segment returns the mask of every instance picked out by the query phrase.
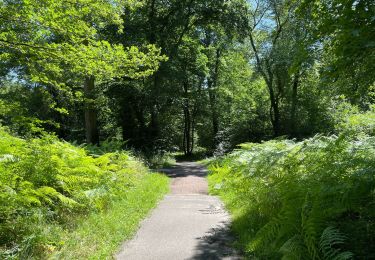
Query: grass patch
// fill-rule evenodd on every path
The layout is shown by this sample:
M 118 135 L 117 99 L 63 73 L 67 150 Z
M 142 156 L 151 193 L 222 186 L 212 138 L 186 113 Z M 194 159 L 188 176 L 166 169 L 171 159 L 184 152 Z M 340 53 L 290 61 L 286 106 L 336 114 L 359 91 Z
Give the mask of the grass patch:
M 65 243 L 62 248 L 51 256 L 52 259 L 111 259 L 113 255 L 119 248 L 123 241 L 131 238 L 139 226 L 140 222 L 156 204 L 162 196 L 168 192 L 168 185 L 169 181 L 166 176 L 158 174 L 151 174 L 138 182 L 134 188 L 125 193 L 118 201 L 114 202 L 111 208 L 105 212 L 92 214 L 87 218 L 79 221 L 77 229 L 71 233 L 66 231 L 62 236 Z

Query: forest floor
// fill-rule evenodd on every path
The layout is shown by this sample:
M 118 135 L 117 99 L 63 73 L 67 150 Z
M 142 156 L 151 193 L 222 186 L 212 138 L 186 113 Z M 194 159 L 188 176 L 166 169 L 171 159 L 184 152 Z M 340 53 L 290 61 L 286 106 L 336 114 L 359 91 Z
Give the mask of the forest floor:
M 171 179 L 171 193 L 164 198 L 153 212 L 149 218 L 143 221 L 139 230 L 132 240 L 125 242 L 120 252 L 116 255 L 116 259 L 139 260 L 143 260 L 194 259 L 242 259 L 232 246 L 234 240 L 230 233 L 230 219 L 229 215 L 225 210 L 222 203 L 217 197 L 208 195 L 208 185 L 206 180 L 207 170 L 202 166 L 196 163 L 190 162 L 179 162 L 172 168 L 163 170 Z

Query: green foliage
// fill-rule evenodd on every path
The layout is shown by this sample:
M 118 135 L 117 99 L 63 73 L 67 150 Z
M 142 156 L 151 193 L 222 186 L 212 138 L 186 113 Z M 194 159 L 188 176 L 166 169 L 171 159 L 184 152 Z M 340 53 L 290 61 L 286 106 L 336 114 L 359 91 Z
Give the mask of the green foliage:
M 160 54 L 160 50 L 153 45 L 144 46 L 144 52 L 135 46 L 125 47 L 120 44 L 112 44 L 100 37 L 100 31 L 110 25 L 117 27 L 116 33 L 121 33 L 123 28 L 121 16 L 124 6 L 128 6 L 132 1 L 80 0 L 73 2 L 65 2 L 53 0 L 44 1 L 35 0 L 31 1 L 0 1 L 0 20 L 4 25 L 0 30 L 0 46 L 2 50 L 0 57 L 0 63 L 8 63 L 8 70 L 15 69 L 22 67 L 26 68 L 29 78 L 32 82 L 47 83 L 52 83 L 56 85 L 64 85 L 64 77 L 67 70 L 82 77 L 89 75 L 101 80 L 125 75 L 136 78 L 151 75 L 159 65 L 159 61 L 166 60 Z
M 51 259 L 111 259 L 115 252 L 119 251 L 119 246 L 123 241 L 132 237 L 138 228 L 140 222 L 156 204 L 168 190 L 169 179 L 165 175 L 153 174 L 148 174 L 143 178 L 136 182 L 133 188 L 128 190 L 115 202 L 111 208 L 105 211 L 91 214 L 90 216 L 78 220 L 75 225 L 77 228 L 72 232 L 69 230 L 65 230 L 62 235 L 64 243 L 61 248 L 52 253 Z
M 350 259 L 354 258 L 352 253 L 347 251 L 343 252 L 339 252 L 341 251 L 335 247 L 339 247 L 344 244 L 347 238 L 339 232 L 339 230 L 335 228 L 330 226 L 325 229 L 321 235 L 319 247 L 324 259 L 342 259 L 342 260 L 346 259 Z
M 147 163 L 150 168 L 155 169 L 165 168 L 173 166 L 176 162 L 176 161 L 172 153 L 159 153 L 150 156 L 146 158 Z
M 175 163 L 170 153 L 183 150 L 185 154 L 176 153 L 176 159 L 202 159 L 209 154 L 222 155 L 244 142 L 258 142 L 283 135 L 300 140 L 317 134 L 338 136 L 324 137 L 320 135 L 302 142 L 281 140 L 258 144 L 244 144 L 241 149 L 221 159 L 210 178 L 214 184 L 212 188 L 224 196 L 235 212 L 237 231 L 245 226 L 242 241 L 249 253 L 262 258 L 350 258 L 352 254 L 356 257 L 375 257 L 365 245 L 365 237 L 373 243 L 373 203 L 368 203 L 373 199 L 372 158 L 375 120 L 374 43 L 374 0 L 266 0 L 262 1 L 232 0 L 69 0 L 0 0 L 0 125 L 0 247 L 0 257 L 32 258 L 40 252 L 52 251 L 61 246 L 58 235 L 62 229 L 70 231 L 70 219 L 95 212 L 100 215 L 143 179 L 146 169 L 127 152 L 121 152 L 123 146 L 138 150 L 150 167 L 161 167 Z M 83 144 L 80 148 L 58 140 L 47 133 L 78 144 L 103 142 L 98 146 Z
M 0 89 L 0 124 L 10 129 L 11 132 L 23 137 L 30 137 L 42 134 L 49 130 L 54 130 L 59 129 L 59 124 L 52 119 L 54 114 L 63 114 L 63 112 L 57 112 L 58 108 L 51 108 L 57 104 L 52 100 L 51 96 L 46 89 L 38 86 L 31 87 L 9 81 L 3 81 L 3 85 Z
M 373 104 L 369 110 L 364 112 L 360 113 L 358 107 L 354 106 L 347 102 L 341 102 L 333 106 L 333 110 L 331 114 L 333 117 L 333 121 L 335 124 L 335 131 L 339 133 L 340 132 L 346 132 L 352 135 L 363 134 L 374 136 L 375 134 L 375 107 Z
M 59 246 L 60 240 L 56 236 L 59 230 L 73 226 L 75 218 L 97 212 L 101 212 L 109 210 L 115 202 L 136 186 L 138 182 L 147 175 L 147 169 L 127 152 L 119 152 L 107 153 L 94 157 L 89 156 L 85 149 L 76 147 L 66 142 L 58 141 L 54 136 L 45 136 L 41 138 L 27 140 L 15 137 L 0 128 L 0 258 L 18 258 L 39 257 L 54 248 Z
M 375 138 L 366 134 L 354 135 L 348 131 L 338 136 L 327 137 L 319 135 L 301 142 L 289 140 L 277 140 L 256 144 L 250 143 L 242 144 L 241 148 L 211 163 L 209 180 L 211 192 L 222 197 L 233 215 L 233 229 L 239 235 L 240 243 L 249 256 L 264 259 L 332 259 L 371 258 L 375 256 L 374 248 L 367 246 L 374 241 L 375 227 L 373 220 L 375 210 L 374 203 L 375 178 L 373 173 L 375 169 Z
M 374 84 L 374 79 L 372 71 L 374 70 L 375 48 L 375 42 L 373 36 L 375 32 L 375 20 L 372 18 L 375 11 L 375 5 L 373 1 L 369 0 L 348 1 L 342 0 L 321 0 L 317 1 L 305 0 L 300 3 L 298 13 L 302 18 L 308 21 L 310 37 L 316 42 L 320 42 L 326 55 L 326 65 L 323 69 L 323 78 L 339 84 L 342 91 L 358 102 L 368 101 L 368 97 L 369 87 Z

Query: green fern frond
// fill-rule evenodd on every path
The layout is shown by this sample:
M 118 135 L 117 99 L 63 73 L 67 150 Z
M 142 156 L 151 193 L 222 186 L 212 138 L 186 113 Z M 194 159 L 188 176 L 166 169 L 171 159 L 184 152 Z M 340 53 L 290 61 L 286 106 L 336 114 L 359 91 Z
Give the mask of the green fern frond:
M 49 204 L 53 204 L 55 199 L 61 202 L 63 206 L 71 207 L 74 206 L 78 205 L 78 203 L 72 199 L 69 198 L 56 191 L 54 188 L 45 186 L 38 189 L 36 191 L 40 198 L 42 199 Z
M 353 258 L 353 254 L 351 252 L 347 251 L 342 252 L 339 248 L 339 247 L 345 243 L 346 238 L 338 229 L 331 226 L 330 226 L 325 229 L 321 235 L 319 248 L 323 255 L 323 259 L 330 260 L 344 260 L 351 259 Z
M 306 249 L 301 241 L 303 241 L 303 238 L 299 235 L 295 235 L 289 239 L 280 247 L 279 252 L 283 254 L 282 260 L 298 260 L 302 259 L 302 256 L 305 255 Z
M 266 247 L 273 241 L 277 238 L 279 230 L 281 229 L 282 224 L 282 220 L 278 218 L 274 218 L 261 228 L 257 233 L 254 239 L 250 245 L 248 249 L 251 251 L 255 251 L 260 250 L 260 251 L 265 250 Z

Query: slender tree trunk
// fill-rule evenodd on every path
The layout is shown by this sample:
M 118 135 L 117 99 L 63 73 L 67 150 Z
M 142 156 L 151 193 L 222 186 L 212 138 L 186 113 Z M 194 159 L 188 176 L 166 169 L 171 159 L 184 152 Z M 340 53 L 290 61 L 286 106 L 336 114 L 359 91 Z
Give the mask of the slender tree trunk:
M 192 150 L 191 141 L 191 117 L 189 108 L 186 104 L 184 107 L 184 144 L 183 142 L 184 154 L 186 155 L 190 155 Z
M 279 136 L 281 132 L 280 121 L 280 115 L 278 98 L 275 93 L 274 90 L 273 85 L 268 85 L 267 83 L 268 86 L 270 98 L 270 116 L 274 134 L 275 137 Z
M 191 129 L 191 149 L 190 153 L 193 154 L 195 143 L 194 137 L 195 133 L 196 125 L 196 120 L 198 113 L 199 109 L 199 105 L 196 103 L 195 102 L 192 114 L 192 118 L 191 123 L 192 124 Z M 199 95 L 201 91 L 201 88 L 199 88 L 199 93 L 198 91 Z
M 270 101 L 270 118 L 273 129 L 274 136 L 276 137 L 280 135 L 281 134 L 280 117 L 279 102 L 279 98 L 276 94 L 274 88 L 273 75 L 270 69 L 268 69 L 268 77 L 263 73 L 269 93 Z
M 89 76 L 91 77 L 86 77 L 84 85 L 85 101 L 85 128 L 86 142 L 92 144 L 99 144 L 99 132 L 97 124 L 97 111 L 96 111 L 94 102 L 95 100 L 95 95 L 94 91 L 95 85 L 95 81 L 93 76 Z
M 211 116 L 213 131 L 213 135 L 214 139 L 216 137 L 219 130 L 219 121 L 216 103 L 216 89 L 218 82 L 218 74 L 220 59 L 220 51 L 218 48 L 216 51 L 216 56 L 214 72 L 210 79 L 208 81 L 208 90 L 210 103 L 211 111 Z M 215 139 L 213 143 L 216 143 Z
M 297 122 L 295 121 L 297 120 L 296 113 L 297 107 L 298 95 L 299 77 L 300 77 L 299 72 L 296 72 L 295 76 L 294 77 L 292 91 L 292 98 L 291 103 L 292 101 L 291 108 L 291 121 L 290 125 L 291 129 L 291 135 L 295 136 L 297 132 L 296 125 Z
M 190 104 L 188 94 L 188 84 L 186 81 L 183 86 L 184 90 L 184 100 L 183 104 L 184 118 L 184 151 L 185 155 L 191 155 L 192 151 L 192 116 L 190 110 Z
M 183 132 L 183 141 L 182 146 L 185 156 L 186 154 L 186 118 L 185 120 L 186 116 L 185 109 L 184 111 L 184 119 L 183 123 L 184 121 Z
M 280 116 L 278 96 L 275 94 L 274 85 L 274 77 L 272 70 L 272 66 L 266 58 L 262 60 L 259 54 L 255 44 L 254 38 L 252 33 L 250 33 L 250 42 L 255 55 L 257 65 L 257 69 L 264 79 L 266 83 L 267 87 L 269 91 L 270 101 L 270 117 L 273 129 L 274 135 L 275 137 L 280 135 L 281 131 L 280 120 Z
M 278 103 L 276 100 L 274 103 L 273 101 L 273 117 L 274 115 L 273 125 L 274 135 L 275 137 L 280 136 L 281 132 L 280 117 L 280 113 Z
M 153 95 L 153 99 L 151 107 L 151 112 L 150 116 L 151 118 L 149 126 L 149 136 L 151 140 L 153 144 L 156 139 L 158 139 L 160 132 L 159 120 L 158 115 L 158 99 L 154 97 L 158 97 L 159 93 L 159 82 L 160 78 L 158 72 L 156 72 L 153 76 L 153 82 L 150 84 L 153 84 L 153 89 L 152 91 Z
M 185 109 L 186 113 L 186 119 L 185 117 L 186 123 L 186 127 L 185 132 L 186 130 L 186 154 L 189 155 L 191 154 L 191 117 L 189 108 L 188 105 Z
M 194 142 L 195 126 L 195 115 L 193 114 L 191 122 L 191 145 L 190 154 L 193 154 L 195 142 Z
M 219 123 L 217 114 L 216 103 L 216 94 L 213 92 L 215 91 L 213 88 L 213 81 L 209 80 L 208 83 L 208 91 L 210 104 L 211 112 L 211 117 L 212 125 L 213 137 L 216 137 L 217 134 L 219 129 Z
M 185 82 L 184 85 L 184 99 L 185 97 L 184 104 L 184 112 L 185 130 L 184 128 L 185 136 L 185 152 L 184 150 L 185 155 L 189 155 L 191 150 L 191 121 L 190 108 L 188 92 L 188 87 L 189 87 L 187 82 Z
M 149 136 L 151 139 L 151 143 L 154 144 L 158 137 L 160 132 L 159 126 L 158 115 L 158 100 L 154 98 L 151 107 L 151 112 L 150 116 L 151 118 L 149 126 Z M 151 0 L 149 9 L 148 20 L 149 25 L 148 38 L 150 44 L 155 44 L 157 41 L 157 32 L 155 16 L 156 16 L 156 0 Z M 158 70 L 153 74 L 151 83 L 152 87 L 152 92 L 155 98 L 158 96 L 159 88 L 160 74 Z

